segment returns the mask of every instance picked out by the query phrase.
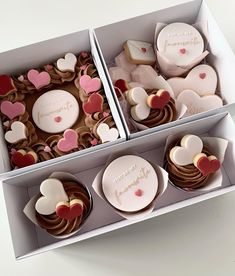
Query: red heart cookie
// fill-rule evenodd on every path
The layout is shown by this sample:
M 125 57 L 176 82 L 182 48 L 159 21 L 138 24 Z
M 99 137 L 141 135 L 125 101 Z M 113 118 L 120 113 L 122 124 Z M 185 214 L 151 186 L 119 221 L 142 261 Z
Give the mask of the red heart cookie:
M 123 93 L 129 89 L 128 84 L 125 80 L 121 79 L 118 79 L 114 84 L 115 87 L 119 88 L 122 92 Z
M 81 200 L 77 199 L 74 199 L 69 202 L 59 202 L 56 206 L 56 213 L 59 217 L 69 221 L 81 216 L 83 212 L 83 203 Z
M 202 174 L 202 175 L 206 176 L 210 174 L 214 173 L 219 169 L 221 165 L 219 160 L 214 156 L 208 156 L 210 157 L 205 156 L 201 156 L 197 161 L 196 163 L 196 167 L 199 169 Z
M 17 90 L 14 85 L 13 81 L 9 76 L 5 75 L 0 75 L 0 97 L 3 97 Z
M 19 151 L 15 151 L 12 153 L 11 160 L 12 164 L 20 168 L 32 165 L 36 163 L 38 159 L 37 154 L 35 152 L 31 151 L 30 150 L 27 154 L 25 150 L 17 150 Z
M 100 94 L 96 93 L 94 93 L 87 99 L 89 100 L 85 103 L 83 103 L 83 108 L 84 112 L 88 114 L 92 114 L 96 112 L 102 112 L 103 108 L 103 98 Z
M 147 102 L 148 106 L 152 108 L 153 109 L 159 109 L 161 110 L 169 103 L 170 99 L 170 95 L 168 91 L 163 90 L 159 90 L 156 95 L 152 95 L 148 96 Z

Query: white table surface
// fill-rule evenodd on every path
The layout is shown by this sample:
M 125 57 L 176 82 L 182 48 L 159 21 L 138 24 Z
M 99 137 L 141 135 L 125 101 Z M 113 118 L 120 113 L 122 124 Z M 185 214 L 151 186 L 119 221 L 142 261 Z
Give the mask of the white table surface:
M 15 260 L 9 231 L 3 196 L 0 193 L 0 214 L 1 218 L 0 243 L 0 275 L 14 276 L 19 275 L 29 276 L 58 275 L 96 276 L 101 275 L 157 275 L 166 276 L 170 275 L 179 276 L 189 275 L 194 276 L 230 276 L 235 275 L 235 192 L 158 217 L 154 219 L 82 242 L 46 253 L 19 261 Z M 178 0 L 92 0 L 88 1 L 68 0 L 18 0 L 6 1 L 0 0 L 0 52 L 28 44 L 91 27 L 96 27 L 138 15 L 183 2 Z M 234 51 L 235 49 L 235 32 L 233 26 L 235 22 L 235 1 L 208 0 L 207 2 L 213 14 Z

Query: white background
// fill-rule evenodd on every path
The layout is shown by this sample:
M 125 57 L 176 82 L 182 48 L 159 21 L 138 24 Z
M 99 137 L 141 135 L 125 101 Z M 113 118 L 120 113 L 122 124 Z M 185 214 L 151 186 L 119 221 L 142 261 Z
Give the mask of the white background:
M 185 208 L 163 216 L 98 237 L 40 255 L 19 261 L 15 261 L 8 225 L 3 196 L 1 190 L 0 197 L 0 275 L 14 276 L 19 275 L 29 276 L 56 275 L 96 276 L 101 275 L 119 276 L 127 275 L 194 276 L 235 276 L 235 192 L 189 207 Z M 88 1 L 68 0 L 20 0 L 8 1 L 0 0 L 0 51 L 4 51 L 68 33 L 91 27 L 96 27 L 180 3 L 186 1 L 172 0 L 92 0 Z M 214 16 L 229 42 L 233 50 L 235 50 L 235 33 L 234 29 L 235 19 L 235 1 L 229 0 L 208 0 L 207 2 Z M 235 73 L 235 68 L 231 68 Z

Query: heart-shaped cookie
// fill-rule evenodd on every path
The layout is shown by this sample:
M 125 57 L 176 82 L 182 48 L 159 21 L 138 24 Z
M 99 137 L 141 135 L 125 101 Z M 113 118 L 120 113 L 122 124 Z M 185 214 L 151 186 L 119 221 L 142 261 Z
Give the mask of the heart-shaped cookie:
M 36 89 L 39 89 L 44 87 L 50 84 L 51 79 L 50 75 L 46 71 L 40 72 L 34 69 L 32 69 L 28 71 L 27 76 L 29 81 L 34 85 Z
M 60 71 L 65 72 L 69 71 L 70 72 L 74 72 L 75 70 L 75 66 L 77 62 L 77 60 L 76 56 L 72 53 L 67 53 L 65 56 L 65 58 L 61 58 L 57 60 L 57 67 Z
M 158 91 L 155 96 L 154 94 L 148 96 L 147 101 L 148 106 L 153 109 L 158 109 L 162 110 L 169 102 L 171 97 L 170 96 L 169 92 L 164 90 L 158 90 Z
M 69 202 L 59 202 L 56 206 L 56 213 L 59 217 L 64 219 L 69 220 L 69 221 L 81 216 L 83 212 L 83 202 L 79 199 L 74 199 Z
M 16 121 L 11 124 L 11 130 L 7 131 L 5 134 L 5 140 L 10 143 L 13 144 L 25 139 L 27 139 L 26 132 L 26 127 L 22 122 Z
M 40 186 L 40 191 L 42 195 L 37 201 L 35 205 L 35 208 L 38 213 L 44 215 L 48 215 L 53 214 L 56 210 L 56 205 L 60 202 L 64 201 L 68 201 L 68 197 L 66 193 L 65 192 L 62 182 L 59 180 L 54 178 L 50 178 L 43 181 Z
M 217 80 L 217 75 L 214 69 L 210 66 L 205 64 L 202 64 L 195 67 L 190 71 L 186 77 L 187 78 L 176 77 L 168 79 L 167 81 L 173 90 L 176 98 L 177 98 L 180 93 L 184 90 L 191 90 L 195 91 L 198 95 L 203 96 L 211 94 L 211 95 L 215 94 L 218 78 Z
M 107 142 L 113 141 L 117 140 L 117 139 L 119 135 L 119 133 L 117 129 L 115 128 L 109 128 L 108 124 L 102 123 L 97 127 L 97 133 L 99 136 L 102 142 L 102 143 Z
M 131 108 L 131 115 L 133 119 L 137 121 L 141 121 L 145 119 L 149 116 L 150 112 L 150 108 L 147 104 L 147 101 L 148 95 L 144 89 L 140 87 L 136 87 L 129 90 L 126 93 L 127 100 L 132 107 Z
M 178 101 L 179 102 L 183 104 L 187 107 L 187 112 L 186 110 L 185 116 L 189 116 L 203 112 L 213 109 L 218 108 L 223 106 L 223 102 L 221 98 L 219 96 L 215 95 L 210 95 L 201 97 L 195 92 L 191 90 L 183 90 L 179 95 L 177 99 Z
M 82 75 L 79 81 L 79 83 L 81 87 L 87 94 L 98 91 L 101 87 L 101 81 L 99 77 L 92 78 L 88 75 Z
M 181 166 L 186 166 L 184 165 L 192 164 L 195 156 L 201 152 L 203 148 L 203 143 L 201 139 L 197 136 L 188 134 L 190 135 L 185 135 L 181 140 L 181 146 L 177 146 L 173 147 L 170 151 L 170 158 L 174 164 Z
M 3 97 L 17 90 L 14 85 L 13 81 L 9 76 L 5 75 L 0 75 L 0 97 Z
M 207 157 L 205 154 L 201 153 L 201 154 L 196 155 L 194 159 L 194 165 L 199 169 L 202 174 L 202 175 L 206 176 L 210 174 L 214 173 L 218 170 L 219 170 L 221 165 L 219 160 L 214 156 L 212 155 Z
M 3 101 L 1 104 L 0 109 L 2 113 L 12 120 L 13 119 L 19 116 L 24 114 L 25 112 L 25 107 L 21 102 L 17 102 L 13 103 L 9 101 Z
M 60 151 L 64 152 L 68 152 L 74 149 L 78 148 L 78 134 L 75 130 L 71 129 L 67 129 L 66 131 L 65 129 L 64 135 L 63 133 L 64 138 L 62 138 L 58 141 L 57 146 Z
M 87 102 L 85 103 L 83 103 L 83 109 L 86 114 L 92 114 L 96 112 L 102 112 L 103 110 L 103 97 L 98 93 L 94 93 L 90 95 Z
M 30 151 L 26 152 L 25 150 L 17 150 L 19 151 L 14 151 L 11 156 L 11 161 L 13 165 L 19 168 L 20 168 L 32 165 L 36 163 L 37 163 L 38 158 L 36 153 L 34 151 Z

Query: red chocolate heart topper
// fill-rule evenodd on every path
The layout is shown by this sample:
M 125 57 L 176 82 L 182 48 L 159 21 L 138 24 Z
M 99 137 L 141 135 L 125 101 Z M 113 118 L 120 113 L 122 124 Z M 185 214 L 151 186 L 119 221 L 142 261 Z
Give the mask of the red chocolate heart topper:
M 125 80 L 121 79 L 118 79 L 114 84 L 114 86 L 120 89 L 122 93 L 123 93 L 129 89 L 128 84 Z
M 202 175 L 206 176 L 210 174 L 214 173 L 219 169 L 221 165 L 219 160 L 212 156 L 206 157 L 208 156 L 203 156 L 198 160 L 196 165 L 198 169 L 199 169 L 202 174 Z
M 25 154 L 19 151 L 14 151 L 12 154 L 11 158 L 11 162 L 16 166 L 19 168 L 20 168 L 32 165 L 36 163 L 35 157 L 29 152 L 30 153 L 25 153 Z
M 170 100 L 170 96 L 169 92 L 164 90 L 165 91 L 161 91 L 161 93 L 156 95 L 150 95 L 150 102 L 149 104 L 152 109 L 160 109 L 160 110 L 164 109 L 164 107 L 168 104 Z
M 83 203 L 81 200 L 77 199 L 74 199 L 69 202 L 61 202 L 57 204 L 56 209 L 56 213 L 59 217 L 70 221 L 76 218 L 81 216 L 83 212 Z
M 3 97 L 11 93 L 12 92 L 16 91 L 16 89 L 14 85 L 13 81 L 9 76 L 5 75 L 0 75 L 0 97 Z
M 92 114 L 96 112 L 102 112 L 103 110 L 103 97 L 98 93 L 94 93 L 90 95 L 87 102 L 85 103 L 83 103 L 83 109 L 86 114 Z

